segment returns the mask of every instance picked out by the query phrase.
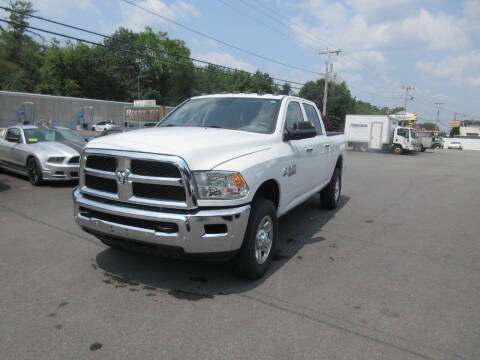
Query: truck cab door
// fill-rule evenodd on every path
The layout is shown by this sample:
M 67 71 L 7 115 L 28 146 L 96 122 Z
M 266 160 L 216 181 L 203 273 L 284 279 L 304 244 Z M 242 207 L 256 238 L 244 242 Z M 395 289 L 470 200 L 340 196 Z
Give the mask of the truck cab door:
M 312 183 L 315 176 L 312 164 L 315 162 L 315 147 L 313 138 L 290 140 L 284 140 L 284 156 L 281 162 L 282 170 L 282 176 L 281 181 L 284 192 L 285 204 L 287 207 L 300 196 L 304 195 L 307 191 L 311 189 Z M 301 122 L 305 121 L 304 114 L 299 102 L 295 100 L 290 100 L 287 105 L 287 110 L 285 115 L 284 130 L 289 129 L 293 129 L 296 122 Z
M 310 159 L 311 172 L 313 176 L 311 178 L 311 189 L 324 184 L 330 180 L 336 161 L 333 157 L 332 152 L 333 148 L 330 140 L 327 136 L 322 126 L 318 111 L 314 106 L 304 102 L 302 104 L 306 119 L 314 125 L 317 135 L 311 139 L 311 148 L 313 148 L 312 155 L 312 159 Z

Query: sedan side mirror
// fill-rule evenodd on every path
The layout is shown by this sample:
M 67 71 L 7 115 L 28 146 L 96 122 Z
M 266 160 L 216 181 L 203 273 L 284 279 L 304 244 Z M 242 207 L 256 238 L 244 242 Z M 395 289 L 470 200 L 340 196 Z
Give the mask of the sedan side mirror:
M 310 122 L 302 121 L 303 122 L 298 122 L 294 123 L 294 128 L 292 129 L 285 128 L 284 140 L 286 141 L 291 140 L 297 140 L 315 137 L 317 135 L 316 132 L 315 128 Z
M 8 142 L 21 143 L 21 139 L 20 135 L 12 134 L 10 134 L 6 136 L 6 139 Z

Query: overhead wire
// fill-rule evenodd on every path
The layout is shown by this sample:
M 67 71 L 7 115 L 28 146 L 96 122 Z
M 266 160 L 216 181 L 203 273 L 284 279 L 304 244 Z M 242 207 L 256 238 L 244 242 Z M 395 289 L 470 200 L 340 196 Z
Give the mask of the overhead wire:
M 103 34 L 86 29 L 74 26 L 42 17 L 34 15 L 29 15 L 27 16 L 58 25 L 77 30 L 98 36 L 109 39 L 113 38 L 112 36 Z M 204 64 L 209 65 L 220 67 L 232 71 L 241 71 L 247 73 L 251 75 L 255 75 L 255 73 L 240 69 L 230 67 L 206 61 L 181 54 L 173 53 L 173 55 L 177 56 L 191 59 L 193 61 Z M 304 83 L 293 81 L 275 77 L 269 75 L 272 79 L 286 83 L 298 85 L 304 86 Z M 64 36 L 61 34 L 57 33 L 43 29 L 44 30 L 29 26 L 29 28 L 59 36 Z M 12 12 L 20 13 L 21 12 L 1 6 L 0 5 L 0 9 Z M 136 44 L 136 46 L 142 47 L 148 50 L 155 50 L 150 47 L 140 44 Z M 97 43 L 87 40 L 83 39 L 82 41 L 91 44 L 98 45 Z M 167 51 L 167 55 L 172 55 L 172 52 Z M 74 40 L 78 40 L 76 37 L 70 37 Z M 293 89 L 297 87 L 292 86 Z
M 223 40 L 218 39 L 212 36 L 187 26 L 166 17 L 154 11 L 140 5 L 129 0 L 119 0 L 121 1 L 146 12 L 150 14 L 158 17 L 163 20 L 178 26 L 188 31 L 192 32 L 196 34 L 214 41 L 218 43 L 236 50 L 267 61 L 286 67 L 317 75 L 323 76 L 323 74 L 318 72 L 297 66 L 285 63 L 281 61 L 262 55 L 256 53 L 250 50 L 245 49 L 227 42 Z
M 27 25 L 24 27 L 34 30 L 65 38 L 92 45 L 106 47 L 113 51 L 119 51 L 124 52 L 133 53 L 138 55 L 138 51 L 133 51 L 129 49 L 114 49 L 104 44 L 61 33 L 32 26 Z M 142 56 L 145 56 L 153 58 L 158 61 L 167 64 L 171 64 L 173 63 L 182 65 L 187 66 L 188 64 L 177 62 L 179 61 L 173 61 L 148 54 L 143 53 Z M 229 76 L 235 76 L 235 72 L 244 72 L 253 76 L 256 74 L 236 69 L 227 68 L 228 70 L 234 70 L 233 73 L 229 72 L 223 72 L 222 74 Z M 195 68 L 199 70 L 213 72 L 217 72 L 207 67 L 196 66 L 192 64 Z M 205 62 L 201 60 L 192 59 L 192 61 L 198 61 L 203 63 L 207 63 L 214 66 L 218 67 L 225 68 L 221 65 Z M 0 19 L 0 21 L 12 25 L 17 25 L 19 24 L 4 19 Z M 300 87 L 290 86 L 291 88 L 296 90 L 300 90 Z M 274 84 L 278 86 L 282 84 L 280 84 Z

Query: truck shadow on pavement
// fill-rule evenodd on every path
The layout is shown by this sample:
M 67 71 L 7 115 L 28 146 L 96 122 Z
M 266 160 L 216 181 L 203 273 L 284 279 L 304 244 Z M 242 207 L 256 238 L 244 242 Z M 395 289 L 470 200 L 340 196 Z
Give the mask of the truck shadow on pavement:
M 335 217 L 336 213 L 348 203 L 350 197 L 343 195 L 336 211 L 328 211 L 320 209 L 319 196 L 317 195 L 280 218 L 279 223 L 280 240 L 269 271 L 260 279 L 253 281 L 249 281 L 234 275 L 231 270 L 231 264 L 227 262 L 206 262 L 168 259 L 150 255 L 107 248 L 101 252 L 92 260 L 91 267 L 96 271 L 102 272 L 104 283 L 117 288 L 154 298 L 163 294 L 167 294 L 179 299 L 193 301 L 218 296 L 245 292 L 259 286 L 286 264 L 290 261 L 301 261 L 302 257 L 297 255 L 305 245 L 318 243 L 327 240 L 319 233 L 325 224 Z M 335 243 L 328 246 L 335 247 Z

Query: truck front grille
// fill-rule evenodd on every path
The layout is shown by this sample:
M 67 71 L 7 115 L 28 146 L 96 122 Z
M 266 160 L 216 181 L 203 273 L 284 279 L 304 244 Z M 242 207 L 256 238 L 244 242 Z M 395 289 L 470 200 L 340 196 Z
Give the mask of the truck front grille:
M 80 189 L 85 195 L 89 194 L 124 203 L 154 207 L 178 209 L 193 209 L 197 206 L 191 174 L 186 164 L 181 158 L 174 156 L 112 150 L 85 149 L 83 157 L 80 174 Z
M 186 196 L 185 191 L 183 187 L 178 187 L 161 185 L 141 183 L 132 183 L 133 195 L 144 198 L 150 198 L 159 200 L 180 201 L 186 201 Z
M 112 157 L 104 156 L 92 155 L 88 155 L 86 163 L 86 167 L 93 169 L 105 171 L 115 172 L 117 167 L 117 163 L 116 158 Z
M 162 163 L 153 161 L 145 160 L 132 159 L 131 164 L 131 173 L 146 176 L 162 177 L 169 178 L 180 178 L 181 176 L 179 169 L 173 164 L 167 163 Z
M 89 175 L 85 175 L 85 186 L 88 186 L 87 187 L 95 190 L 102 191 L 110 193 L 117 193 L 118 189 L 116 180 Z

